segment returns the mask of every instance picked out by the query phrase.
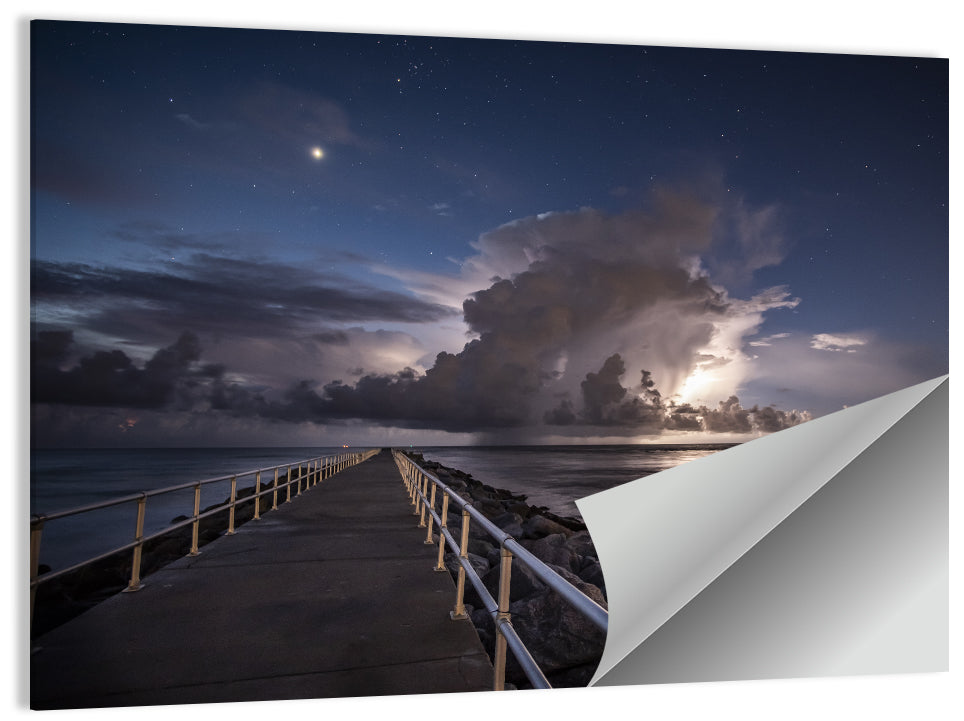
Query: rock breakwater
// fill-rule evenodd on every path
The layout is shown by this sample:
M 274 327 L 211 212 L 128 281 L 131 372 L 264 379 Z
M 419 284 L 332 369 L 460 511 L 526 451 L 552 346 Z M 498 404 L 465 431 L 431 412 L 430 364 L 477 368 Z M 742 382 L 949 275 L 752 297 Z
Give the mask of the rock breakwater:
M 593 600 L 606 608 L 605 583 L 600 564 L 586 526 L 580 519 L 556 516 L 545 507 L 528 505 L 525 495 L 490 486 L 457 469 L 449 468 L 415 453 L 408 456 L 468 501 L 494 524 L 517 540 L 525 548 Z M 552 685 L 556 687 L 577 687 L 587 685 L 600 660 L 606 636 L 536 577 L 520 561 L 512 564 L 510 591 L 511 622 Z M 499 582 L 500 550 L 493 538 L 469 524 L 468 558 L 489 592 L 496 598 Z M 492 619 L 471 585 L 466 583 L 465 606 L 490 657 L 494 651 L 495 631 Z M 521 669 L 509 653 L 505 680 L 520 689 L 530 686 Z M 460 535 L 461 513 L 449 513 L 447 524 L 455 539 Z M 458 554 L 446 552 L 445 566 L 455 578 L 459 567 Z

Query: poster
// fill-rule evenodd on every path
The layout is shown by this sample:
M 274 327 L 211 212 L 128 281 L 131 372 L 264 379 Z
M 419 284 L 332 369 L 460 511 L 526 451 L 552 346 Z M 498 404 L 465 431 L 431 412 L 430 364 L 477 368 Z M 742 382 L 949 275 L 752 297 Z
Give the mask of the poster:
M 136 380 L 156 381 L 152 386 L 168 401 L 167 390 L 207 389 L 203 400 L 211 410 L 240 410 L 257 407 L 255 417 L 304 421 L 297 414 L 320 404 L 330 418 L 349 419 L 366 390 L 381 383 L 416 389 L 412 395 L 425 406 L 418 408 L 418 429 L 503 430 L 535 417 L 543 435 L 524 436 L 534 442 L 544 441 L 548 429 L 556 439 L 585 439 L 588 428 L 595 438 L 627 440 L 629 428 L 653 433 L 651 411 L 656 408 L 672 427 L 654 429 L 685 433 L 697 426 L 760 434 L 809 422 L 807 418 L 827 415 L 831 410 L 884 395 L 947 372 L 946 355 L 927 341 L 919 345 L 909 364 L 902 353 L 903 348 L 891 341 L 891 325 L 907 329 L 896 321 L 912 288 L 921 295 L 912 307 L 930 313 L 924 323 L 913 323 L 915 329 L 947 325 L 940 315 L 942 307 L 945 319 L 948 303 L 932 292 L 940 287 L 946 248 L 915 241 L 911 248 L 922 263 L 916 268 L 906 253 L 910 231 L 886 222 L 884 210 L 897 208 L 895 178 L 881 180 L 881 163 L 853 167 L 854 156 L 836 150 L 831 154 L 824 143 L 826 132 L 814 132 L 816 98 L 829 104 L 821 117 L 827 126 L 822 129 L 841 128 L 842 109 L 861 92 L 875 99 L 881 96 L 872 83 L 860 84 L 858 92 L 849 83 L 854 73 L 833 74 L 835 88 L 840 89 L 840 96 L 816 93 L 813 73 L 802 72 L 801 90 L 810 88 L 815 97 L 797 94 L 790 101 L 805 105 L 813 115 L 792 108 L 776 120 L 759 110 L 753 122 L 740 119 L 718 133 L 702 123 L 721 119 L 722 100 L 729 99 L 732 86 L 724 87 L 711 73 L 674 61 L 679 56 L 712 63 L 722 77 L 724 66 L 708 59 L 728 54 L 653 48 L 652 55 L 665 54 L 664 62 L 688 74 L 692 92 L 680 93 L 679 80 L 663 78 L 657 82 L 665 94 L 662 107 L 676 103 L 671 121 L 663 123 L 643 155 L 653 171 L 640 186 L 608 182 L 612 167 L 619 167 L 613 153 L 625 151 L 618 141 L 641 136 L 638 126 L 621 137 L 616 129 L 630 115 L 638 122 L 647 114 L 642 107 L 625 108 L 625 94 L 605 117 L 614 128 L 604 136 L 608 150 L 603 150 L 601 131 L 582 130 L 579 141 L 563 135 L 535 155 L 550 169 L 540 171 L 532 158 L 515 165 L 519 148 L 538 150 L 540 142 L 553 141 L 550 130 L 580 132 L 580 117 L 596 119 L 607 82 L 625 81 L 608 75 L 602 69 L 623 66 L 610 57 L 577 63 L 575 72 L 589 74 L 583 86 L 601 94 L 564 98 L 570 115 L 553 106 L 547 93 L 535 103 L 531 87 L 521 93 L 527 111 L 497 109 L 494 118 L 512 117 L 521 123 L 533 113 L 533 124 L 524 126 L 527 142 L 517 147 L 494 136 L 480 144 L 478 135 L 469 133 L 460 139 L 486 158 L 472 157 L 470 173 L 440 150 L 434 157 L 424 151 L 415 161 L 404 136 L 414 130 L 402 128 L 398 120 L 415 120 L 421 131 L 431 134 L 431 117 L 421 117 L 432 104 L 411 98 L 424 90 L 449 93 L 449 85 L 459 85 L 450 78 L 435 86 L 430 73 L 439 71 L 422 60 L 432 43 L 425 39 L 405 41 L 393 36 L 394 49 L 385 57 L 403 62 L 404 70 L 385 77 L 393 99 L 412 114 L 382 112 L 377 144 L 352 123 L 352 115 L 330 98 L 310 94 L 298 84 L 277 82 L 272 75 L 296 72 L 290 64 L 285 70 L 261 61 L 257 81 L 245 80 L 231 86 L 241 94 L 215 98 L 213 94 L 188 89 L 185 96 L 194 104 L 183 110 L 176 107 L 182 94 L 165 92 L 158 102 L 168 104 L 143 119 L 166 118 L 177 129 L 177 152 L 164 145 L 165 133 L 145 124 L 143 135 L 158 154 L 136 157 L 140 146 L 108 129 L 104 123 L 128 109 L 99 102 L 93 94 L 74 99 L 73 110 L 83 102 L 91 103 L 80 117 L 90 122 L 96 136 L 114 143 L 109 151 L 85 141 L 34 157 L 34 172 L 47 191 L 34 207 L 33 227 L 39 257 L 42 237 L 65 237 L 56 224 L 64 222 L 77 229 L 76 216 L 61 217 L 45 204 L 52 196 L 76 194 L 90 203 L 81 213 L 90 213 L 90 228 L 103 205 L 123 199 L 125 193 L 136 199 L 130 202 L 164 205 L 153 181 L 178 175 L 177 182 L 163 184 L 183 194 L 183 209 L 194 205 L 208 215 L 185 226 L 111 217 L 113 249 L 105 245 L 102 258 L 118 253 L 116 244 L 124 244 L 125 253 L 151 252 L 136 262 L 163 265 L 163 270 L 110 266 L 107 272 L 80 266 L 68 249 L 54 259 L 41 259 L 43 276 L 34 285 L 32 317 L 54 335 L 65 312 L 57 308 L 65 297 L 73 307 L 94 308 L 98 325 L 77 322 L 71 341 L 83 339 L 81 332 L 117 334 L 125 322 L 132 334 L 112 358 L 114 371 L 137 371 L 126 375 Z M 225 319 L 238 307 L 228 289 L 238 287 L 237 280 L 254 280 L 243 292 L 247 297 L 263 288 L 254 273 L 255 260 L 262 265 L 257 270 L 282 271 L 294 293 L 281 297 L 268 293 L 257 300 L 263 313 L 256 317 L 235 317 L 248 331 L 282 317 L 271 308 L 294 309 L 285 318 L 306 325 L 316 323 L 308 314 L 314 307 L 303 299 L 327 292 L 330 304 L 344 315 L 341 323 L 323 324 L 314 329 L 316 340 L 330 356 L 343 349 L 348 356 L 338 358 L 341 373 L 358 370 L 347 382 L 322 369 L 311 370 L 323 379 L 315 385 L 304 385 L 296 367 L 275 388 L 288 388 L 279 392 L 280 400 L 258 395 L 253 383 L 237 382 L 263 373 L 256 362 L 245 368 L 229 366 L 226 359 L 239 363 L 247 359 L 238 348 L 224 342 L 212 359 L 200 335 L 173 335 L 167 344 L 151 333 L 170 329 L 170 320 L 188 317 L 204 326 L 202 310 L 211 310 L 211 317 Z M 45 431 L 52 439 L 75 436 L 79 431 L 95 434 L 100 426 L 82 411 L 107 407 L 146 407 L 146 413 L 121 416 L 109 428 L 128 437 L 146 428 L 180 429 L 181 434 L 195 434 L 198 429 L 189 425 L 163 425 L 171 417 L 159 412 L 150 398 L 118 400 L 115 406 L 104 402 L 104 395 L 144 391 L 137 382 L 129 388 L 115 383 L 99 388 L 94 379 L 78 377 L 100 357 L 77 352 L 73 366 L 66 353 L 66 336 L 48 335 L 46 349 L 59 365 L 46 367 L 48 380 L 31 399 L 40 404 L 62 400 L 43 396 L 51 387 L 70 394 L 69 382 L 83 379 L 71 392 L 76 415 L 46 412 L 42 407 L 31 416 L 42 423 L 32 428 L 32 437 L 42 439 Z M 480 385 L 477 394 L 460 399 L 463 402 L 442 420 L 434 394 L 448 389 L 421 380 L 440 377 L 440 360 L 454 364 L 458 371 L 489 365 L 510 350 L 520 352 L 513 360 L 532 360 L 532 351 L 519 350 L 524 341 L 535 340 L 534 330 L 562 327 L 560 334 L 542 342 L 535 362 L 528 368 L 518 361 L 512 368 L 523 367 L 522 379 L 499 377 L 497 381 L 519 382 L 508 393 L 495 394 Z M 353 245 L 330 263 L 339 263 L 339 286 L 314 287 L 304 276 L 283 272 L 308 268 L 309 257 L 297 253 L 281 261 L 279 238 L 305 234 L 300 242 L 320 237 L 315 216 L 326 212 L 328 237 L 339 237 L 334 230 L 344 217 L 361 217 L 342 208 L 353 202 L 365 204 L 367 230 L 357 227 L 340 236 L 353 238 Z M 414 335 L 401 329 L 404 324 L 421 323 L 437 331 L 452 314 L 444 310 L 459 302 L 436 294 L 438 273 L 470 284 L 461 289 L 463 295 L 475 292 L 474 304 L 463 308 L 463 321 L 478 338 L 471 351 L 462 347 L 465 330 L 452 320 L 461 335 L 411 342 Z M 417 246 L 407 239 L 413 235 L 421 240 L 438 231 L 441 241 L 444 223 L 457 224 L 449 233 L 476 245 L 472 254 L 463 254 L 459 271 L 451 276 L 452 252 Z M 497 192 L 508 192 L 505 178 L 521 179 L 526 190 L 539 186 L 546 209 L 512 216 Z M 859 195 L 847 208 L 864 208 L 858 223 L 868 223 L 868 214 L 880 224 L 860 242 L 871 243 L 874 252 L 841 240 L 855 233 L 845 215 L 832 215 L 839 193 Z M 240 221 L 228 231 L 227 214 L 240 218 L 263 202 L 260 193 L 276 198 L 295 162 L 299 163 L 297 183 L 289 182 L 286 193 L 297 200 L 275 210 L 258 212 L 254 231 Z M 159 295 L 150 295 L 159 282 L 179 279 L 203 280 L 217 289 L 224 306 L 219 307 L 206 297 L 190 298 L 160 288 Z M 199 168 L 221 172 L 229 193 L 214 200 L 197 193 L 186 172 L 199 157 Z M 859 137 L 864 142 L 887 141 L 894 127 L 881 119 L 895 117 L 886 107 L 871 113 L 877 124 L 863 120 L 858 132 L 837 141 L 848 147 Z M 411 266 L 401 269 L 396 256 L 376 271 L 397 285 L 382 287 L 362 284 L 363 271 L 371 274 L 377 252 L 401 255 L 407 263 L 417 247 L 420 257 L 415 264 L 425 275 L 417 277 Z M 382 367 L 364 366 L 349 354 L 361 348 L 373 333 L 384 339 L 392 335 Z M 808 388 L 826 392 L 816 405 L 812 399 L 788 398 L 782 378 L 772 368 L 810 379 Z M 650 256 L 622 255 L 620 237 L 635 238 L 643 229 L 660 239 Z M 105 170 L 117 163 L 122 172 L 101 187 L 95 175 L 69 175 L 90 162 L 90 154 L 101 158 Z M 805 150 L 805 145 L 788 143 L 780 132 L 792 131 L 795 139 L 818 138 L 824 157 L 843 163 L 846 158 L 850 177 L 840 167 L 813 162 L 814 149 Z M 659 305 L 658 312 L 636 314 L 630 319 L 618 315 L 624 299 L 615 293 L 600 298 L 586 293 L 588 288 L 626 289 L 629 308 Z M 469 94 L 475 119 L 462 118 L 462 128 L 479 123 L 495 99 L 494 91 Z M 820 211 L 812 215 L 836 218 L 834 225 L 794 227 L 805 199 Z M 516 402 L 525 392 L 526 372 L 539 378 L 539 390 L 545 393 L 533 403 L 500 405 L 494 399 L 509 398 Z M 799 186 L 786 185 L 806 169 L 823 178 L 854 181 L 832 195 L 825 183 L 801 181 Z M 874 303 L 874 310 L 888 321 L 878 327 L 857 327 L 867 312 L 866 297 L 886 298 L 894 307 Z M 240 55 L 232 42 L 205 44 L 205 51 L 216 49 L 224 71 L 236 63 Z M 441 187 L 436 176 L 431 187 L 419 188 L 416 180 L 428 168 L 449 179 L 450 196 L 429 197 Z M 834 328 L 800 320 L 808 302 L 823 303 Z M 575 258 L 574 271 L 562 289 L 537 285 L 558 276 L 542 270 L 559 271 L 559 264 Z M 561 327 L 556 313 L 561 308 L 588 308 L 609 322 L 593 327 L 592 318 L 566 317 Z M 756 394 L 744 398 L 720 396 L 711 383 L 746 388 L 749 380 L 757 381 Z M 544 316 L 500 336 L 497 331 L 521 310 Z M 519 59 L 533 60 L 522 42 L 511 45 L 519 57 L 506 52 L 493 53 L 518 73 Z M 748 86 L 766 92 L 773 63 L 758 64 Z M 837 282 L 861 302 L 839 303 L 834 294 L 821 295 L 823 284 Z M 446 129 L 435 134 L 432 149 L 453 147 L 460 141 L 457 131 Z M 511 159 L 504 174 L 479 177 L 486 160 Z M 378 417 L 370 418 L 381 430 L 401 420 L 398 409 L 380 410 Z M 393 189 L 406 179 L 403 192 L 395 198 L 375 181 L 390 167 Z M 224 432 L 264 438 L 268 427 L 227 426 Z M 602 175 L 598 189 L 566 190 L 574 181 Z M 902 293 L 879 293 L 894 273 L 903 273 Z M 467 215 L 487 231 L 474 237 L 457 228 Z M 892 167 L 913 168 L 909 158 L 920 156 L 916 149 L 902 149 Z M 769 279 L 783 272 L 794 282 L 768 284 L 748 280 L 754 273 Z M 722 232 L 722 247 L 715 257 L 696 258 Z M 753 177 L 752 171 L 735 170 L 751 164 L 767 168 L 783 181 L 774 181 L 772 174 Z M 873 350 L 871 366 L 847 365 L 847 359 Z M 800 243 L 794 239 L 804 237 L 823 254 L 800 256 Z M 375 318 L 397 324 L 387 329 L 351 325 Z M 929 223 L 946 228 L 946 215 L 918 212 Z M 196 410 L 197 397 L 180 395 L 181 413 Z M 258 127 L 268 141 L 262 147 L 244 132 Z M 341 157 L 349 159 L 355 171 L 355 186 L 345 166 L 330 167 Z M 924 195 L 917 186 L 899 197 L 909 204 Z M 685 362 L 677 367 L 670 340 L 684 339 L 678 351 Z M 396 246 L 376 246 L 391 235 L 409 235 Z M 655 282 L 634 284 L 625 278 L 641 278 L 639 271 L 657 269 L 647 279 Z M 512 92 L 510 72 L 502 72 L 500 92 Z M 369 293 L 346 292 L 346 275 Z M 295 156 L 289 147 L 278 153 L 280 141 L 296 142 L 301 155 Z M 120 76 L 120 65 L 102 62 L 98 69 Z M 922 113 L 927 123 L 940 127 L 940 113 Z M 132 308 L 146 308 L 148 314 L 134 320 L 126 315 Z M 377 157 L 384 163 L 375 174 L 363 167 Z M 55 112 L 33 113 L 34 123 L 57 117 Z M 260 219 L 275 213 L 275 228 L 260 227 Z M 855 273 L 861 259 L 883 264 Z M 415 302 L 398 291 L 401 286 L 419 291 Z M 306 126 L 321 137 L 316 144 L 303 137 Z M 137 93 L 152 93 L 153 79 L 137 86 Z M 303 203 L 300 195 L 323 196 L 323 203 Z M 788 366 L 803 357 L 820 359 L 812 365 Z M 122 288 L 122 304 L 110 305 L 112 292 Z M 865 201 L 890 198 L 883 206 L 874 206 L 869 213 Z M 745 188 L 727 187 L 742 171 Z M 589 242 L 595 238 L 616 238 L 610 247 Z M 532 247 L 519 238 L 552 238 Z M 929 163 L 940 163 L 942 149 L 931 150 Z M 307 365 L 318 360 L 309 354 L 299 360 L 296 352 L 289 356 Z M 771 193 L 771 202 L 759 202 L 776 185 L 787 194 Z M 504 282 L 521 274 L 534 285 Z M 500 222 L 483 217 L 495 207 L 502 216 Z M 828 197 L 813 200 L 813 188 L 819 185 Z M 285 224 L 297 216 L 300 230 L 286 230 Z M 594 138 L 593 153 L 585 152 L 584 138 Z M 578 107 L 588 101 L 594 107 L 584 117 Z M 934 140 L 934 132 L 922 132 L 925 147 Z M 472 53 L 459 54 L 458 62 L 471 64 Z M 384 109 L 384 97 L 369 97 L 369 101 Z M 420 364 L 420 375 L 407 375 L 409 366 Z M 355 244 L 369 232 L 370 248 Z M 691 113 L 690 106 L 710 97 L 713 99 Z M 668 295 L 646 295 L 651 288 L 665 289 Z M 150 378 L 151 369 L 161 368 L 169 374 Z M 545 303 L 546 293 L 556 293 L 557 304 Z M 699 188 L 680 193 L 679 187 L 690 182 Z M 128 162 L 160 157 L 160 164 Z M 819 378 L 839 385 L 826 389 L 817 382 Z M 745 436 L 718 436 L 725 440 L 747 441 Z M 742 114 L 749 111 L 739 102 L 732 113 Z M 187 86 L 185 73 L 169 73 Z M 198 232 L 207 223 L 221 231 Z M 689 146 L 689 137 L 699 136 L 696 149 Z M 543 385 L 540 374 L 557 374 Z M 340 66 L 330 77 L 345 79 Z M 102 78 L 87 77 L 106 86 L 108 73 Z M 856 103 L 855 114 L 867 110 L 864 103 Z M 863 252 L 848 256 L 848 248 L 860 247 Z M 523 244 L 523 258 L 510 255 Z M 612 276 L 592 276 L 592 272 L 612 271 Z M 656 78 L 634 78 L 641 86 Z M 277 269 L 265 262 L 264 247 Z M 649 344 L 657 344 L 662 353 L 651 353 Z M 672 318 L 672 327 L 662 328 L 662 320 Z M 365 438 L 353 438 L 352 445 L 364 445 Z M 173 369 L 161 362 L 175 357 Z M 147 173 L 150 179 L 142 184 L 136 179 Z M 103 335 L 89 349 L 103 346 Z M 419 445 L 449 444 L 418 440 Z M 565 169 L 567 162 L 578 168 L 574 173 Z M 760 141 L 762 150 L 753 151 L 753 142 Z M 64 248 L 77 247 L 74 236 Z M 434 351 L 444 349 L 446 356 L 434 357 Z M 768 55 L 776 63 L 787 56 Z M 778 405 L 772 394 L 784 393 Z M 538 178 L 525 178 L 526 171 L 538 175 Z M 560 93 L 577 87 L 571 82 Z M 172 380 L 170 373 L 186 372 Z M 440 104 L 436 118 L 446 111 Z M 317 178 L 300 174 L 315 171 Z M 627 172 L 639 176 L 639 167 Z M 94 446 L 104 439 L 89 439 Z M 138 124 L 114 126 L 130 129 Z M 624 46 L 612 52 L 629 52 Z M 70 294 L 81 288 L 81 297 Z

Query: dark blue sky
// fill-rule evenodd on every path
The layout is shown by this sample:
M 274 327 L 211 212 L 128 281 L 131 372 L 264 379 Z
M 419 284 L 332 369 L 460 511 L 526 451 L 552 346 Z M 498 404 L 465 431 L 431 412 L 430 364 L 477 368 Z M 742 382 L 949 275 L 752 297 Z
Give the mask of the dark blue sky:
M 275 442 L 538 440 L 750 437 L 924 380 L 948 371 L 948 62 L 944 59 L 79 23 L 34 22 L 31 33 L 32 431 L 38 445 Z

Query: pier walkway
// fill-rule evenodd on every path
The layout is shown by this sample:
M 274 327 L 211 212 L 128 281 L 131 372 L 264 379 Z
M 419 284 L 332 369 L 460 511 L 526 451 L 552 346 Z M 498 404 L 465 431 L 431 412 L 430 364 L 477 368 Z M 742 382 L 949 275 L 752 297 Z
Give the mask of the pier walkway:
M 433 572 L 437 548 L 427 545 L 390 452 L 383 451 L 371 459 L 336 474 L 265 515 L 202 547 L 200 555 L 184 557 L 144 579 L 141 591 L 118 594 L 71 621 L 34 640 L 31 656 L 31 708 L 39 709 L 199 703 L 491 690 L 493 669 L 470 621 L 450 621 L 455 586 L 449 573 Z

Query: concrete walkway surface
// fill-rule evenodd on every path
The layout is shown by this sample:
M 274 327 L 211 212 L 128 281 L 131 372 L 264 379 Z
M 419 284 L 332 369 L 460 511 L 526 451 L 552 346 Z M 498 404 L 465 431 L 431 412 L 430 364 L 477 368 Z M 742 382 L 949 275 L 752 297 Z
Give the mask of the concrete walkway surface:
M 438 548 L 427 544 L 390 453 L 384 450 L 370 460 L 347 469 L 267 513 L 201 548 L 199 556 L 183 558 L 145 578 L 142 590 L 115 596 L 34 641 L 31 656 L 31 708 L 42 709 L 224 702 L 490 690 L 493 668 L 470 621 L 449 620 L 456 590 L 449 574 L 433 572 Z

